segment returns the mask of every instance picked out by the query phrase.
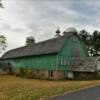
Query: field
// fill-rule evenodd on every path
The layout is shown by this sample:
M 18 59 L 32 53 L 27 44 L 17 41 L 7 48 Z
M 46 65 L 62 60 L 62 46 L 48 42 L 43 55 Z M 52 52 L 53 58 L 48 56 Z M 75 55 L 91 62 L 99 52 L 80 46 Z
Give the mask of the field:
M 100 84 L 100 80 L 84 81 L 56 81 L 43 80 L 31 79 L 27 79 L 14 76 L 6 75 L 1 75 L 0 78 L 0 100 L 43 100 L 43 98 L 47 98 L 51 96 L 66 92 L 73 90 L 76 90 L 82 88 L 98 85 Z

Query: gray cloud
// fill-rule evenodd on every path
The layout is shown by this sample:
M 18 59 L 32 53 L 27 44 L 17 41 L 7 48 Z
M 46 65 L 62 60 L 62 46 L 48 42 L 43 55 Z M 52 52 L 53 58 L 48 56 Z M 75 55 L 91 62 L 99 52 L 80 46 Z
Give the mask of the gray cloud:
M 60 27 L 62 31 L 66 28 L 71 26 L 75 27 L 79 30 L 84 28 L 90 31 L 92 31 L 95 29 L 99 29 L 100 22 L 99 15 L 100 15 L 99 10 L 100 2 L 99 2 L 96 0 L 96 2 L 92 0 L 78 0 L 77 2 L 72 0 L 61 0 L 63 1 L 57 0 L 52 0 L 54 1 L 48 0 L 7 0 L 3 0 L 3 4 L 5 7 L 6 8 L 1 11 L 2 17 L 1 15 L 2 21 L 1 19 L 0 29 L 3 34 L 7 37 L 8 43 L 8 49 L 9 49 L 24 45 L 25 43 L 25 38 L 30 35 L 33 35 L 36 39 L 36 41 L 40 41 L 48 39 L 54 37 L 55 31 L 57 26 L 59 26 Z M 87 11 L 85 10 L 88 9 Z

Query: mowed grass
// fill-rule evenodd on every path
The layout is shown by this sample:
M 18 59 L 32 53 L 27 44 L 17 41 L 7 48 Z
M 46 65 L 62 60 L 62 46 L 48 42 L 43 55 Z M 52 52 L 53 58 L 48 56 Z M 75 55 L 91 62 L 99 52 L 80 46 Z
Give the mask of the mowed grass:
M 0 78 L 0 100 L 42 100 L 40 99 L 44 100 L 44 98 L 47 98 L 51 96 L 59 94 L 73 90 L 77 90 L 77 89 L 89 87 L 93 86 L 98 85 L 100 84 L 100 80 L 84 81 L 67 81 L 69 80 L 63 81 L 55 81 L 45 80 L 29 79 L 22 78 L 14 76 L 6 75 L 1 75 Z

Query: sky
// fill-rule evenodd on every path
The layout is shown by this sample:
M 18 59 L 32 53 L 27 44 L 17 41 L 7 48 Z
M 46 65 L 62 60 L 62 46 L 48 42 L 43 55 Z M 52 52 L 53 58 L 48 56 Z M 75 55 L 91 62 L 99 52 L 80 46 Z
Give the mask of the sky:
M 31 36 L 33 36 L 34 37 L 36 42 L 37 42 L 49 39 L 54 37 L 57 27 L 59 27 L 62 33 L 66 28 L 71 27 L 75 27 L 78 31 L 84 29 L 85 29 L 91 33 L 94 31 L 92 30 L 96 30 L 100 31 L 100 0 L 4 0 L 2 1 L 4 8 L 5 9 L 0 9 L 0 34 L 2 34 L 6 36 L 7 40 L 7 46 L 6 51 L 10 49 L 16 48 L 22 46 L 26 45 L 25 44 L 26 37 Z M 3 54 L 5 52 L 4 50 Z

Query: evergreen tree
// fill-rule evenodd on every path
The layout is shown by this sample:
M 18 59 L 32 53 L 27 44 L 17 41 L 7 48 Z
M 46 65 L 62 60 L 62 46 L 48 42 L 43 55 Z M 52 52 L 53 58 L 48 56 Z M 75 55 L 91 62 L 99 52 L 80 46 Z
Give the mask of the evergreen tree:
M 100 51 L 100 31 L 99 33 L 96 29 L 93 33 L 92 38 L 92 44 L 94 48 L 94 52 L 95 50 L 94 55 L 94 56 L 98 56 Z
M 79 34 L 80 37 L 84 42 L 89 53 L 89 55 L 93 56 L 97 56 L 100 55 L 100 32 L 96 31 L 98 30 L 93 30 L 95 31 L 91 34 L 85 30 L 84 29 L 80 31 Z
M 88 51 L 89 52 L 90 52 L 91 42 L 91 37 L 90 33 L 83 29 L 83 31 L 82 29 L 79 33 L 80 38 L 83 40 Z

